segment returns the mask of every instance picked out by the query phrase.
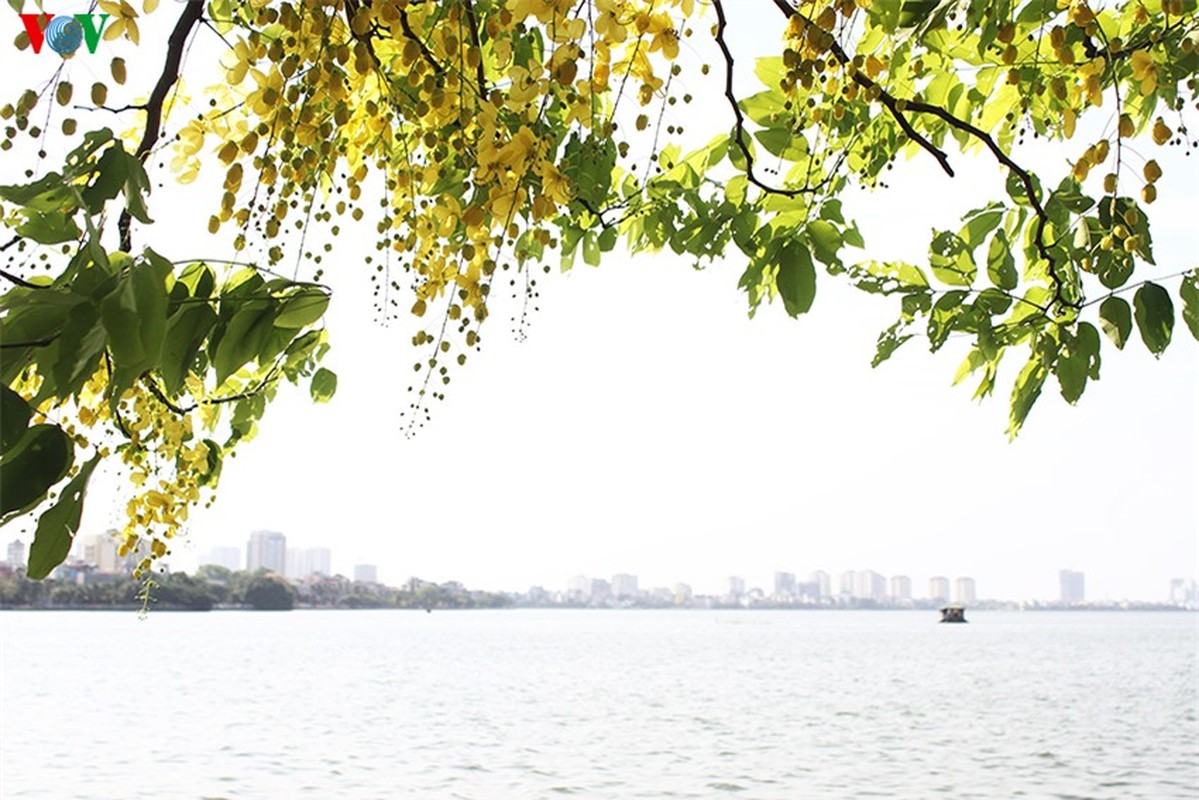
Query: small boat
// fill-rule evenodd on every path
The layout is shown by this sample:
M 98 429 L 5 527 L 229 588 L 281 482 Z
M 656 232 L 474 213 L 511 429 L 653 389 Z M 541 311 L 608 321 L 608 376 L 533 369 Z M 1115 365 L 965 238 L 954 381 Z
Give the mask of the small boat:
M 964 611 L 964 607 L 959 605 L 950 605 L 940 609 L 941 616 L 940 623 L 966 623 L 969 621 L 965 618 Z

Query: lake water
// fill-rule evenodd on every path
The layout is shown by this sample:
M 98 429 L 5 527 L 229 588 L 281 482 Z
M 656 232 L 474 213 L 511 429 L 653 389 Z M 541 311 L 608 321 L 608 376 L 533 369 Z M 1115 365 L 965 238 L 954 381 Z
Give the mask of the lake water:
M 1183 613 L 972 613 L 970 625 L 938 625 L 928 612 L 751 612 L 508 610 L 451 612 L 341 611 L 174 613 L 44 612 L 0 612 L 0 794 L 4 798 L 717 798 L 949 797 L 954 798 L 1199 798 L 1199 616 Z

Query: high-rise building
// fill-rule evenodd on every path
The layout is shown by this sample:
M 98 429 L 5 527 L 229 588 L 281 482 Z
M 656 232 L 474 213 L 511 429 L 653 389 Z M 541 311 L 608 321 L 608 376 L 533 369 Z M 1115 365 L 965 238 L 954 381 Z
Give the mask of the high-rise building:
M 1059 571 L 1060 602 L 1064 604 L 1080 604 L 1085 602 L 1085 576 L 1083 572 L 1064 569 Z
M 958 577 L 954 584 L 954 602 L 962 604 L 968 604 L 976 602 L 976 584 L 973 578 L 967 577 Z
M 112 574 L 124 572 L 126 566 L 123 558 L 118 555 L 119 546 L 118 539 L 118 531 L 110 530 L 104 534 L 91 534 L 79 538 L 79 557 L 85 562 L 95 567 L 97 573 Z
M 880 600 L 885 599 L 887 591 L 886 578 L 882 575 L 872 570 L 860 570 L 853 573 L 852 596 L 857 599 Z
M 224 567 L 232 571 L 238 571 L 241 567 L 241 551 L 237 547 L 219 546 L 212 548 L 198 558 L 199 565 L 212 565 Z
M 251 532 L 247 547 L 247 570 L 252 572 L 264 568 L 279 574 L 284 574 L 286 570 L 286 536 L 280 532 L 262 530 Z
M 831 596 L 831 576 L 826 572 L 822 570 L 818 570 L 811 573 L 809 577 L 808 582 L 816 585 L 817 589 L 816 597 L 820 599 L 826 598 Z
M 26 547 L 24 542 L 18 539 L 15 539 L 7 545 L 6 563 L 14 568 L 24 568 L 26 565 Z
M 589 599 L 591 592 L 591 580 L 588 576 L 579 575 L 572 578 L 568 585 L 568 595 L 576 601 Z
M 950 583 L 948 578 L 941 576 L 931 577 L 929 583 L 929 598 L 936 602 L 948 602 L 950 598 Z
M 729 576 L 725 582 L 725 596 L 734 599 L 738 599 L 745 594 L 745 582 L 743 578 L 735 576 Z
M 796 577 L 794 573 L 778 571 L 774 573 L 774 595 L 777 597 L 793 597 L 797 594 Z
M 354 582 L 377 583 L 377 569 L 376 565 L 370 564 L 360 564 L 353 567 Z
M 910 577 L 903 575 L 895 575 L 890 580 L 890 598 L 898 600 L 910 600 L 912 595 L 911 582 Z
M 851 570 L 842 573 L 839 577 L 839 594 L 843 596 L 854 597 L 855 579 L 855 572 Z
M 1169 602 L 1174 605 L 1190 609 L 1199 608 L 1199 584 L 1193 579 L 1176 578 L 1171 580 L 1170 585 Z
M 300 580 L 315 574 L 326 575 L 331 575 L 331 551 L 327 548 L 317 547 L 319 548 L 287 548 L 286 561 L 286 576 L 291 579 Z
M 624 599 L 635 598 L 638 594 L 638 579 L 636 575 L 622 574 L 617 574 L 613 576 L 611 583 L 611 591 L 613 596 L 618 599 Z

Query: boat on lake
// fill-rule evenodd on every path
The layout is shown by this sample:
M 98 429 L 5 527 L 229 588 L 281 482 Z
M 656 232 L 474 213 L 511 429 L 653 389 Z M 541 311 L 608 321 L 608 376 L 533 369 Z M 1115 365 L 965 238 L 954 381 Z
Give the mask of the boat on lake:
M 940 609 L 941 616 L 940 623 L 967 623 L 964 613 L 965 609 L 962 605 L 950 605 Z

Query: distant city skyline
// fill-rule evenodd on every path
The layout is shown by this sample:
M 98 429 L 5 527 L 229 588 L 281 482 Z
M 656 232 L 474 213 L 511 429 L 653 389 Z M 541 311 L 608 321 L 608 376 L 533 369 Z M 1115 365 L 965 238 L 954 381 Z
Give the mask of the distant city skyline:
M 589 593 L 594 589 L 591 582 L 602 581 L 608 587 L 602 591 L 625 596 L 652 585 L 661 588 L 685 585 L 697 594 L 716 596 L 740 595 L 758 589 L 769 595 L 791 587 L 793 592 L 813 583 L 817 584 L 818 597 L 833 597 L 840 593 L 857 598 L 908 598 L 970 603 L 982 600 L 1020 601 L 1027 600 L 1067 602 L 1064 592 L 1067 573 L 1078 577 L 1071 579 L 1085 582 L 1085 573 L 1067 569 L 1045 570 L 1042 592 L 1021 597 L 979 591 L 977 580 L 971 576 L 922 575 L 918 573 L 885 574 L 869 569 L 844 570 L 835 576 L 823 569 L 811 570 L 801 582 L 801 572 L 779 569 L 760 580 L 748 579 L 742 575 L 727 575 L 704 582 L 688 577 L 646 581 L 637 573 L 613 573 L 608 578 L 580 575 L 561 581 L 534 581 L 526 585 L 493 585 L 480 587 L 493 591 L 523 592 L 533 587 L 556 587 L 569 591 Z M 398 585 L 414 577 L 426 580 L 426 576 L 394 571 L 390 565 L 354 564 L 338 569 L 332 569 L 332 549 L 324 546 L 295 548 L 288 546 L 285 534 L 278 534 L 284 537 L 284 568 L 278 572 L 290 578 L 303 577 L 308 572 L 295 566 L 306 556 L 331 569 L 325 574 L 343 574 L 354 579 Z M 1103 599 L 1151 602 L 1168 602 L 1195 582 L 1194 578 L 1183 576 L 1169 579 L 1157 595 Z M 217 545 L 197 556 L 197 564 L 214 563 L 237 569 L 221 559 L 242 551 L 230 545 Z M 452 574 L 437 580 L 458 580 Z M 926 591 L 916 590 L 916 586 L 928 586 Z M 839 591 L 832 591 L 835 581 Z M 358 578 L 359 574 L 374 576 Z M 380 580 L 380 568 L 385 576 Z

